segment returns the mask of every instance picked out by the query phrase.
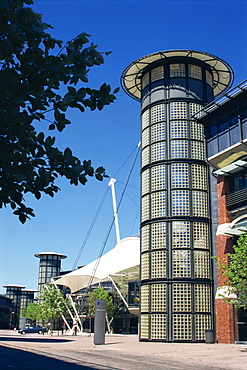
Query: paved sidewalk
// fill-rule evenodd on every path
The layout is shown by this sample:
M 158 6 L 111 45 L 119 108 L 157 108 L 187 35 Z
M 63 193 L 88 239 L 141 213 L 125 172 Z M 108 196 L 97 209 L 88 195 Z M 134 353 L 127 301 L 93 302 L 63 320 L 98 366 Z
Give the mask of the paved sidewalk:
M 93 340 L 93 336 L 86 334 L 74 336 L 63 335 L 48 335 L 28 334 L 24 336 L 16 332 L 0 330 L 0 345 L 27 351 L 34 351 L 50 354 L 59 354 L 64 355 L 68 352 L 75 360 L 82 351 L 86 353 L 107 355 L 118 354 L 122 354 L 123 358 L 130 356 L 155 358 L 155 360 L 160 359 L 160 363 L 164 363 L 169 360 L 175 360 L 184 364 L 182 368 L 187 369 L 186 365 L 187 363 L 190 369 L 204 366 L 209 369 L 230 369 L 247 370 L 247 344 L 228 344 L 180 343 L 138 342 L 138 335 L 124 335 L 116 334 L 106 335 L 104 345 L 94 345 Z

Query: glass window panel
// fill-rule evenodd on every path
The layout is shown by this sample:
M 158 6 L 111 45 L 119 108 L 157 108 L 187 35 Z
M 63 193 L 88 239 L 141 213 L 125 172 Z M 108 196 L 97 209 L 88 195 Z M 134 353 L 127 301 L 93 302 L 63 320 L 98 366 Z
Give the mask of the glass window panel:
M 150 146 L 146 147 L 143 149 L 142 150 L 142 167 L 147 166 L 145 165 L 149 164 L 150 160 L 150 147 L 148 147 Z
M 198 164 L 192 164 L 191 168 L 192 170 L 192 188 L 202 189 L 203 190 L 207 190 L 207 172 L 206 167 Z
M 152 203 L 151 208 L 151 212 L 152 218 L 160 217 L 164 217 L 166 214 L 166 192 L 158 192 L 151 194 Z
M 191 122 L 191 138 L 194 139 L 204 141 L 204 126 L 202 124 L 195 122 Z
M 147 314 L 142 314 L 140 318 L 140 337 L 143 339 L 149 339 L 149 315 Z
M 146 110 L 142 115 L 142 130 L 143 130 L 149 126 L 150 110 Z
M 144 75 L 143 74 L 142 81 L 142 89 L 144 89 L 149 83 L 149 72 L 147 73 Z
M 152 124 L 157 122 L 164 121 L 165 119 L 165 104 L 158 104 L 160 105 L 156 105 L 151 108 L 151 122 Z
M 166 250 L 159 250 L 155 251 L 152 251 L 151 256 L 151 278 L 166 278 Z
M 155 124 L 151 126 L 151 141 L 154 142 L 161 141 L 165 140 L 165 122 L 162 122 Z
M 175 248 L 190 248 L 190 223 L 186 221 L 175 221 L 173 222 L 172 223 L 172 247 Z
M 172 140 L 171 143 L 171 158 L 188 158 L 188 141 L 184 140 Z
M 200 222 L 194 222 L 193 225 L 193 236 L 194 248 L 200 248 L 209 249 L 209 237 L 208 224 Z
M 207 251 L 196 251 L 198 250 L 194 251 L 194 272 L 195 278 L 205 278 L 209 279 L 210 277 L 210 265 L 209 252 Z
M 143 148 L 148 145 L 149 145 L 150 139 L 150 132 L 148 127 L 147 129 L 143 130 L 142 135 L 142 148 Z
M 166 297 L 166 293 L 167 289 L 166 288 L 166 284 L 152 284 L 151 287 L 151 311 L 153 312 L 157 311 L 159 312 L 166 311 L 166 304 L 167 300 Z
M 151 82 L 153 82 L 157 80 L 165 78 L 164 77 L 164 66 L 160 66 L 158 67 L 157 67 L 151 70 Z
M 143 195 L 150 192 L 150 169 L 146 169 L 148 170 L 143 171 L 141 175 L 141 176 L 142 182 L 141 180 L 142 188 L 142 195 Z
M 159 222 L 155 223 L 152 223 L 151 228 L 151 249 L 164 248 L 166 248 L 166 223 L 164 222 Z
M 166 146 L 165 142 L 159 142 L 151 145 L 151 162 L 154 162 L 166 159 Z
M 192 315 L 188 314 L 174 314 L 173 317 L 173 339 L 176 340 L 191 340 L 192 338 Z
M 189 185 L 189 168 L 187 163 L 175 163 L 171 165 L 171 186 L 174 187 L 178 187 L 180 188 L 187 187 L 188 189 Z
M 141 312 L 148 312 L 149 310 L 149 300 L 150 302 L 149 295 L 149 285 L 142 285 L 141 288 L 141 302 L 140 300 L 141 306 Z
M 190 253 L 192 253 L 188 250 L 173 250 L 172 254 L 173 256 L 172 268 L 173 272 L 173 276 L 174 278 L 179 277 L 183 278 L 184 277 L 191 277 L 191 257 Z
M 206 192 L 196 191 L 192 191 L 192 201 L 193 215 L 199 217 L 208 217 L 208 209 L 207 194 Z
M 172 193 L 172 214 L 173 216 L 186 215 L 190 215 L 189 202 L 189 191 L 187 190 L 173 190 Z
M 187 121 L 171 121 L 170 124 L 171 138 L 173 139 L 188 138 L 188 132 L 187 125 Z
M 150 225 L 146 225 L 141 228 L 141 245 L 142 251 L 144 251 L 149 250 L 150 238 Z
M 195 316 L 195 328 L 196 340 L 206 341 L 205 340 L 205 334 L 206 330 L 210 330 L 212 329 L 211 316 L 212 315 L 208 315 L 198 314 L 196 315 Z
M 187 117 L 187 103 L 185 102 L 171 102 L 170 105 L 170 119 L 175 119 L 173 120 L 180 119 L 186 119 Z
M 185 64 L 181 64 L 180 62 L 180 64 L 176 63 L 177 64 L 170 64 L 170 77 L 185 77 Z
M 166 340 L 167 326 L 167 315 L 165 314 L 152 314 L 151 317 L 151 339 L 156 340 Z
M 172 287 L 172 294 L 173 312 L 190 312 L 192 308 L 191 303 L 192 301 L 191 284 L 173 284 Z
M 141 256 L 141 277 L 142 281 L 144 279 L 149 279 L 149 253 L 146 253 Z
M 195 159 L 204 160 L 205 158 L 204 142 L 196 141 L 191 141 L 191 158 Z
M 161 165 L 159 166 L 155 166 L 151 168 L 151 183 L 152 191 L 161 190 L 166 188 L 166 167 L 165 165 Z
M 202 70 L 200 66 L 189 64 L 188 67 L 188 73 L 189 77 L 199 79 L 201 80 L 202 78 Z
M 195 284 L 194 287 L 194 293 L 195 307 L 195 311 L 198 312 L 210 312 L 211 310 L 211 299 L 210 286 L 205 284 Z
M 147 220 L 149 219 L 150 207 L 150 197 L 151 196 L 147 195 L 143 197 L 142 198 L 142 203 L 141 212 L 142 218 L 141 216 L 142 221 Z
M 212 74 L 208 71 L 206 69 L 206 81 L 212 88 L 213 86 L 213 79 Z

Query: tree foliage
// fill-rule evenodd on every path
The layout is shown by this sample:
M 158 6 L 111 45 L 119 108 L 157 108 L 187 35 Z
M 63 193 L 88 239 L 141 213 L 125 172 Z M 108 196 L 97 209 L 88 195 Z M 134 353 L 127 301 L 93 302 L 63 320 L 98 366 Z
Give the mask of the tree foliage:
M 69 306 L 70 308 L 70 303 L 68 299 L 64 297 L 60 289 L 56 288 L 55 286 L 51 284 L 46 284 L 48 285 L 45 285 L 41 294 L 39 297 L 39 302 L 41 313 L 42 319 L 50 321 L 53 321 L 62 317 L 62 315 L 66 314 L 68 311 Z
M 105 175 L 104 167 L 93 168 L 90 160 L 79 161 L 68 147 L 63 152 L 55 146 L 55 137 L 43 134 L 46 129 L 62 132 L 67 125 L 71 123 L 65 113 L 71 108 L 84 112 L 87 108 L 92 111 L 96 109 L 102 110 L 104 106 L 114 102 L 118 88 L 111 93 L 111 87 L 105 83 L 98 89 L 87 88 L 89 70 L 93 67 L 102 65 L 104 61 L 104 53 L 99 52 L 96 45 L 89 43 L 89 34 L 82 33 L 72 40 L 63 45 L 62 41 L 53 38 L 47 31 L 51 26 L 43 22 L 40 14 L 36 14 L 28 5 L 34 4 L 32 0 L 0 0 L 1 21 L 0 26 L 0 143 L 1 147 L 0 156 L 0 208 L 9 205 L 22 223 L 35 214 L 32 209 L 25 205 L 24 194 L 29 193 L 33 194 L 36 199 L 40 199 L 43 193 L 53 197 L 59 190 L 54 181 L 60 176 L 65 176 L 73 185 L 85 184 L 89 177 L 95 176 L 98 180 L 102 180 Z M 61 95 L 61 87 L 65 88 L 65 93 Z M 40 128 L 39 122 L 46 125 Z
M 225 277 L 226 284 L 229 288 L 229 293 L 237 297 L 229 299 L 226 296 L 224 300 L 229 302 L 237 307 L 242 307 L 247 309 L 247 233 L 243 233 L 245 234 L 240 235 L 236 243 L 233 247 L 234 253 L 228 253 L 229 260 L 229 264 L 227 266 L 224 261 L 218 260 L 219 272 Z
M 96 288 L 89 293 L 88 302 L 88 314 L 91 316 L 95 315 L 95 300 L 98 299 L 105 299 L 106 301 L 106 312 L 109 317 L 112 314 L 113 310 L 113 300 L 111 295 L 109 295 L 109 293 L 104 290 L 104 288 L 99 287 L 97 288 Z
M 22 310 L 21 313 L 22 317 L 27 317 L 25 318 L 29 319 L 33 321 L 36 320 L 40 320 L 42 317 L 41 306 L 38 304 L 36 304 L 32 302 L 30 303 L 29 303 L 27 307 Z

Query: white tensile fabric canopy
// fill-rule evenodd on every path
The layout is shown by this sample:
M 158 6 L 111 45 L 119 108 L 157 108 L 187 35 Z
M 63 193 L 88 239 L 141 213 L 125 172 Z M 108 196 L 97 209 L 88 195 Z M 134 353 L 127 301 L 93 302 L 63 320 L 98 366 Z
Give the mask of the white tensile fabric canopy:
M 56 285 L 63 285 L 69 287 L 72 293 L 76 292 L 88 286 L 89 281 L 91 285 L 95 284 L 105 279 L 110 275 L 116 274 L 122 271 L 130 268 L 136 266 L 140 265 L 140 237 L 127 237 L 119 241 L 115 247 L 100 258 L 92 262 L 57 279 L 55 282 Z M 95 272 L 96 265 L 97 267 Z

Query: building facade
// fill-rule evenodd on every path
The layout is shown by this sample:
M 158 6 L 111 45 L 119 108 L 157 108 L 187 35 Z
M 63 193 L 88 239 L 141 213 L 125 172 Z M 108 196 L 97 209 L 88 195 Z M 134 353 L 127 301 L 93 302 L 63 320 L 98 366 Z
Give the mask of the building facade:
M 122 87 L 131 97 L 141 102 L 141 139 L 142 143 L 141 162 L 141 290 L 140 329 L 140 340 L 169 341 L 205 341 L 205 330 L 213 329 L 213 281 L 211 265 L 211 217 L 209 195 L 208 165 L 206 161 L 204 133 L 204 125 L 194 118 L 195 113 L 201 110 L 205 104 L 211 101 L 231 85 L 233 76 L 231 68 L 221 59 L 205 53 L 188 50 L 176 50 L 151 54 L 132 63 L 122 74 Z
M 25 287 L 21 285 L 12 284 L 8 284 L 3 287 L 6 288 L 6 297 L 10 299 L 11 299 L 11 304 L 10 323 L 10 327 L 11 329 L 19 327 L 19 323 L 21 310 L 21 303 L 22 291 Z
M 216 251 L 217 257 L 227 265 L 230 263 L 227 253 L 233 253 L 232 245 L 236 244 L 237 237 L 246 229 L 247 223 L 247 80 L 240 84 L 229 91 L 224 96 L 205 107 L 198 117 L 199 121 L 203 123 L 205 127 L 205 133 L 207 145 L 207 154 L 208 162 L 211 166 L 211 172 L 216 179 L 217 195 L 217 202 L 214 202 L 213 212 L 218 216 L 218 227 L 216 231 Z M 242 309 L 236 309 L 231 304 L 223 302 L 223 295 L 228 296 L 228 290 L 221 274 L 217 274 L 215 278 L 217 285 L 215 305 L 216 311 L 216 340 L 220 343 L 231 343 L 247 340 L 247 312 Z

